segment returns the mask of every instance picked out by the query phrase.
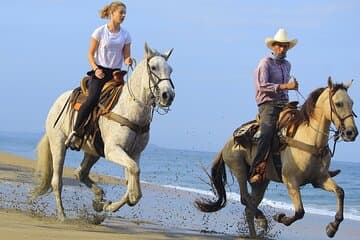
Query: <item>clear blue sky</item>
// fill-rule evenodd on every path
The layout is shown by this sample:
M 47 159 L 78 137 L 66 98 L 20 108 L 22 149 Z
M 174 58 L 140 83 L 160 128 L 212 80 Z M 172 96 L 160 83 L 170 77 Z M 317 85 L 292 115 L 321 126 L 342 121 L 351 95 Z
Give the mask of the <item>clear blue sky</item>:
M 254 1 L 226 0 L 222 1 L 204 0 L 186 0 L 180 1 L 158 0 L 148 1 L 138 0 L 124 1 L 127 5 L 127 17 L 123 25 L 133 36 L 132 55 L 139 61 L 143 58 L 145 40 L 152 47 L 162 52 L 174 47 L 174 51 L 169 61 L 174 70 L 173 77 L 176 88 L 176 98 L 170 113 L 164 116 L 156 115 L 151 130 L 151 143 L 165 147 L 201 150 L 218 151 L 232 133 L 241 123 L 253 119 L 257 111 L 254 99 L 253 80 L 253 72 L 260 58 L 270 54 L 263 41 L 267 37 L 272 37 L 279 27 L 286 27 L 290 38 L 298 38 L 299 42 L 296 47 L 288 52 L 288 58 L 292 64 L 292 72 L 299 80 L 301 93 L 306 97 L 313 89 L 325 86 L 329 75 L 337 82 L 355 81 L 349 91 L 355 103 L 354 110 L 360 114 L 360 30 L 360 2 L 356 0 L 322 1 Z M 0 27 L 0 42 L 1 106 L 0 131 L 43 132 L 47 113 L 54 100 L 64 91 L 75 88 L 89 67 L 86 56 L 92 31 L 107 21 L 99 19 L 98 10 L 111 1 L 22 0 L 1 2 Z M 360 146 L 360 140 L 354 143 L 339 143 L 335 160 L 348 160 L 360 162 L 357 158 Z M 304 102 L 295 93 L 290 98 Z

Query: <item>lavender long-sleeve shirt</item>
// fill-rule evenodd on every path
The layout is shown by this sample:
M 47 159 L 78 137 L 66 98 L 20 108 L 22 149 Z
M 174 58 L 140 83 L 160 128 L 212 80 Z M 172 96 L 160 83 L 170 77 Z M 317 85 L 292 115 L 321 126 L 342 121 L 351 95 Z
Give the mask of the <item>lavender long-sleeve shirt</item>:
M 265 102 L 281 100 L 289 100 L 288 91 L 286 90 L 280 90 L 279 87 L 280 84 L 288 83 L 290 78 L 291 63 L 286 60 L 279 61 L 275 60 L 273 54 L 260 60 L 259 64 L 255 71 L 254 76 L 255 91 L 255 95 L 257 106 Z

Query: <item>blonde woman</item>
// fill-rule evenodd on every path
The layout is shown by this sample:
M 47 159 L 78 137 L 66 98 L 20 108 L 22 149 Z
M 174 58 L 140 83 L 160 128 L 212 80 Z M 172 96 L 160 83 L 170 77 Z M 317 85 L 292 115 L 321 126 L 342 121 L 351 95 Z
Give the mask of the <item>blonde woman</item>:
M 88 85 L 88 95 L 87 100 L 83 103 L 78 112 L 78 115 L 72 132 L 69 136 L 65 143 L 66 147 L 70 147 L 73 149 L 79 149 L 80 146 L 73 147 L 77 138 L 82 137 L 79 129 L 98 102 L 100 96 L 101 90 L 105 83 L 113 78 L 113 72 L 121 69 L 123 62 L 127 65 L 131 65 L 132 61 L 130 53 L 131 47 L 131 37 L 128 31 L 126 31 L 121 25 L 126 17 L 126 6 L 123 2 L 116 1 L 104 6 L 102 10 L 100 10 L 100 17 L 104 19 L 109 19 L 109 22 L 99 27 L 92 33 L 88 53 L 88 60 L 92 70 L 87 74 L 91 76 Z

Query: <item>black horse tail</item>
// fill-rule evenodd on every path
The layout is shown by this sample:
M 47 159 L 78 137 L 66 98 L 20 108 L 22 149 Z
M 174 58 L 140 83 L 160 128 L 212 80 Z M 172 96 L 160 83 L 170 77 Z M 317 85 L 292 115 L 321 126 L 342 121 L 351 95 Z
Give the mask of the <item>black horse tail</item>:
M 202 198 L 200 199 L 195 200 L 195 205 L 200 211 L 207 212 L 214 212 L 219 210 L 226 206 L 226 200 L 227 202 L 226 196 L 225 185 L 227 181 L 226 178 L 225 164 L 222 156 L 222 152 L 220 152 L 215 159 L 212 164 L 211 171 L 211 176 L 208 177 L 210 177 L 212 189 L 214 193 L 217 198 L 215 201 Z

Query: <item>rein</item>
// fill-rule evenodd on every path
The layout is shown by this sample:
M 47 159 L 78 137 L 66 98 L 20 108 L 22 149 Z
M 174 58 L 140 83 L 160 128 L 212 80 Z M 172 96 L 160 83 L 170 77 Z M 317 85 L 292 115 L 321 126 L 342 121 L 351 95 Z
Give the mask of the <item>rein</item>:
M 141 105 L 153 107 L 154 103 L 150 103 L 150 105 L 147 104 L 142 102 L 136 98 L 134 94 L 130 85 L 129 77 L 130 73 L 129 75 L 130 68 L 132 73 L 134 69 L 132 65 L 129 65 L 128 68 L 128 72 L 126 81 L 127 83 L 127 88 L 132 99 L 137 102 L 141 104 Z M 133 61 L 135 64 L 136 67 L 136 61 L 133 57 Z
M 328 145 L 325 146 L 320 148 L 298 141 L 292 138 L 286 136 L 282 136 L 284 141 L 290 146 L 295 147 L 313 154 L 313 155 L 318 156 L 323 156 L 323 154 L 328 150 L 332 158 L 333 157 L 335 153 L 337 141 L 339 140 L 342 132 L 344 131 L 345 127 L 345 120 L 350 117 L 357 117 L 357 115 L 353 112 L 343 117 L 340 116 L 336 109 L 335 104 L 332 98 L 335 94 L 336 90 L 329 89 L 329 93 L 330 113 L 331 122 L 333 122 L 333 114 L 339 119 L 340 123 L 339 128 L 336 130 L 331 129 L 329 130 L 334 132 L 334 135 L 330 138 L 328 133 L 320 131 L 312 126 L 310 123 L 308 125 L 316 132 L 328 137 L 328 142 L 333 137 L 334 141 L 332 152 Z M 305 99 L 301 93 L 297 90 L 296 90 L 299 95 L 305 100 Z
M 159 106 L 159 104 L 156 104 L 156 99 L 158 99 L 160 89 L 159 89 L 158 85 L 163 81 L 169 81 L 173 89 L 175 88 L 171 78 L 161 78 L 151 70 L 151 68 L 148 62 L 152 58 L 148 58 L 146 67 L 149 79 L 149 88 L 151 95 L 151 99 L 150 103 L 144 103 L 136 98 L 132 89 L 130 85 L 129 76 L 129 70 L 133 71 L 132 65 L 128 66 L 127 84 L 127 88 L 132 99 L 137 102 L 144 106 L 151 108 L 151 118 L 149 123 L 143 126 L 140 126 L 131 122 L 131 121 L 124 117 L 118 114 L 110 112 L 104 116 L 109 119 L 114 121 L 120 124 L 128 127 L 132 130 L 138 134 L 142 134 L 148 132 L 150 128 L 150 124 L 152 120 L 154 111 L 157 105 L 164 110 L 163 114 L 157 110 L 158 113 L 162 115 L 166 114 L 170 109 L 168 106 L 167 108 Z M 136 64 L 135 59 L 132 61 Z M 154 75 L 157 80 L 154 79 Z M 155 88 L 156 92 L 153 91 Z
M 149 131 L 150 129 L 150 124 L 152 120 L 154 103 L 152 103 L 149 105 L 145 103 L 142 102 L 136 98 L 130 86 L 129 75 L 129 71 L 133 72 L 134 69 L 132 65 L 129 65 L 127 71 L 128 69 L 128 72 L 126 80 L 127 84 L 127 88 L 132 99 L 132 100 L 137 102 L 144 106 L 151 107 L 152 107 L 152 115 L 149 123 L 143 126 L 140 126 L 132 122 L 128 119 L 120 115 L 113 112 L 110 112 L 104 115 L 105 117 L 118 123 L 121 125 L 126 126 L 136 133 L 137 135 L 145 133 Z M 136 61 L 134 58 L 132 59 L 136 67 Z

